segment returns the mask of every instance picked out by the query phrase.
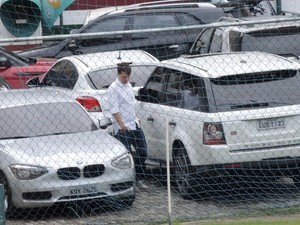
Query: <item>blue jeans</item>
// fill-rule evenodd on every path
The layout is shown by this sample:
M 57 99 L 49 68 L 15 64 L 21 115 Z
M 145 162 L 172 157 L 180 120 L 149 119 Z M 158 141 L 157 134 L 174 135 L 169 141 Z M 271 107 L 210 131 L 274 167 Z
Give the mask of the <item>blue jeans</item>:
M 123 143 L 123 144 L 128 150 L 128 151 L 132 153 L 131 145 L 133 146 L 135 150 L 135 154 L 132 154 L 135 163 L 135 167 L 137 179 L 142 178 L 145 174 L 146 164 L 145 166 L 145 161 L 147 157 L 147 146 L 144 134 L 141 128 L 137 128 L 136 130 L 126 131 L 127 132 L 122 132 L 119 130 L 117 134 L 115 136 L 119 141 Z

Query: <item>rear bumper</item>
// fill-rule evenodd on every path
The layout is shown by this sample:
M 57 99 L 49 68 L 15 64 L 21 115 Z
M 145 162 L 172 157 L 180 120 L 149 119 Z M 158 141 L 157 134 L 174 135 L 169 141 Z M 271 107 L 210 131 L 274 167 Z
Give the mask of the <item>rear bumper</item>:
M 218 176 L 223 175 L 243 175 L 268 176 L 278 177 L 287 176 L 293 177 L 296 176 L 300 176 L 300 157 L 284 157 L 282 158 L 274 158 L 266 159 L 259 161 L 240 162 L 224 164 L 218 164 L 201 166 L 197 166 L 197 172 L 203 176 L 210 176 L 214 175 Z

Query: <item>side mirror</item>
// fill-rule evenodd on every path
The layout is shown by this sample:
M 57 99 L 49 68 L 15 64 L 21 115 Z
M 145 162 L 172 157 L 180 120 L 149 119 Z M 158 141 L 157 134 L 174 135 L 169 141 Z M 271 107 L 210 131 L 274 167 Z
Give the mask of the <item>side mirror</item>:
M 34 87 L 41 86 L 41 84 L 39 78 L 40 77 L 36 77 L 29 79 L 27 82 L 27 86 L 30 88 Z
M 12 66 L 12 65 L 9 59 L 3 56 L 1 57 L 0 58 L 0 67 L 8 68 Z
M 76 39 L 73 39 L 69 42 L 68 47 L 70 49 L 72 49 L 77 47 L 76 43 Z

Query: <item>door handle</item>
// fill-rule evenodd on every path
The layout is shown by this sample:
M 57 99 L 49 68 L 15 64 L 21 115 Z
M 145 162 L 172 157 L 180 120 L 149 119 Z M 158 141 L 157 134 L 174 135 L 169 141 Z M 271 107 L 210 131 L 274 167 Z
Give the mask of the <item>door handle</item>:
M 176 123 L 173 121 L 172 121 L 168 123 L 170 124 L 168 125 L 172 126 L 176 126 Z
M 146 119 L 148 120 L 146 121 L 153 122 L 154 122 L 154 118 L 150 117 Z
M 176 50 L 178 49 L 179 45 L 171 45 L 170 44 L 169 49 Z

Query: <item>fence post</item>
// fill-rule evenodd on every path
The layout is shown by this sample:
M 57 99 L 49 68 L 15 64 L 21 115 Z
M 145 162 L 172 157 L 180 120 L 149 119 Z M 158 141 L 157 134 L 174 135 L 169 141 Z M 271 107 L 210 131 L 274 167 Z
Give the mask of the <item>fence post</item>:
M 166 155 L 167 173 L 167 183 L 168 201 L 168 217 L 169 225 L 173 224 L 172 223 L 172 209 L 171 196 L 171 192 L 170 175 L 171 177 L 170 170 L 170 157 L 169 153 L 170 149 L 169 144 L 169 119 L 170 118 L 166 117 L 166 122 L 165 126 L 166 130 Z
M 0 225 L 5 225 L 5 219 L 4 204 L 4 188 L 2 184 L 0 184 Z

